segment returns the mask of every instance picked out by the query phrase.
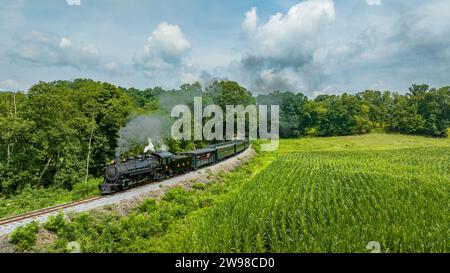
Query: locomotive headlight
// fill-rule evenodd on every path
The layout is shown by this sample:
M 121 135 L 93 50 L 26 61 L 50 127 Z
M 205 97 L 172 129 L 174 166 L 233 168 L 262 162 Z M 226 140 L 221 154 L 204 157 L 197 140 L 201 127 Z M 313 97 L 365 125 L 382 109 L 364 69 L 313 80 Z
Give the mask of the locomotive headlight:
M 119 176 L 119 171 L 116 165 L 111 165 L 107 167 L 105 171 L 105 176 L 108 181 L 116 181 Z

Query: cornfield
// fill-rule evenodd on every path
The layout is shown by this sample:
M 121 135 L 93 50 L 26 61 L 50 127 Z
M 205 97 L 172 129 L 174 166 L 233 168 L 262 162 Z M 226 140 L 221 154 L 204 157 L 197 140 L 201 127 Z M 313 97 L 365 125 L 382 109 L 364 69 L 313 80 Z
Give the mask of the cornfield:
M 450 147 L 445 147 L 414 148 L 378 150 L 326 151 L 299 151 L 279 153 L 270 165 L 241 187 L 242 189 L 220 202 L 203 217 L 197 217 L 197 221 L 183 242 L 181 251 L 209 252 L 368 252 L 367 245 L 374 241 L 380 244 L 380 252 L 450 252 Z

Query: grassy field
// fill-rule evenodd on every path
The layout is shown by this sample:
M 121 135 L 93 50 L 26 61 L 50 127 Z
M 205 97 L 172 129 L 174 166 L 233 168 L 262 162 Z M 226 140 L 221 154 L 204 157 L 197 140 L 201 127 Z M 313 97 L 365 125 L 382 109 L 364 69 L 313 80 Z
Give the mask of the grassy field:
M 36 227 L 31 225 L 14 233 L 11 238 L 19 248 L 37 251 L 64 252 L 68 242 L 75 241 L 80 243 L 82 252 L 368 252 L 367 246 L 369 242 L 379 242 L 382 252 L 450 252 L 450 140 L 398 135 L 371 134 L 360 136 L 282 140 L 278 151 L 269 153 L 259 152 L 251 161 L 246 162 L 230 173 L 223 173 L 208 184 L 197 183 L 189 190 L 179 187 L 170 190 L 158 201 L 149 199 L 125 216 L 119 214 L 111 208 L 96 212 L 88 212 L 70 216 L 68 222 L 62 217 L 52 219 L 43 227 L 55 234 L 57 239 L 49 245 L 36 245 Z
M 367 252 L 366 245 L 373 240 L 380 243 L 382 252 L 450 252 L 450 140 L 397 135 L 372 134 L 363 136 L 283 140 L 279 149 L 275 154 L 265 155 L 271 163 L 256 175 L 244 183 L 238 192 L 225 198 L 213 207 L 187 220 L 189 228 L 182 234 L 179 241 L 172 244 L 171 251 L 200 252 Z

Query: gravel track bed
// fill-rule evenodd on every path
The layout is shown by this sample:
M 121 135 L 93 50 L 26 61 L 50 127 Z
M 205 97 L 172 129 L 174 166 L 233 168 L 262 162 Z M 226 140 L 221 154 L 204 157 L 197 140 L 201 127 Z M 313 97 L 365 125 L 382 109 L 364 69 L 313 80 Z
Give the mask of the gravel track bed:
M 244 162 L 253 157 L 254 152 L 251 148 L 238 155 L 216 164 L 199 170 L 158 182 L 151 183 L 109 196 L 106 196 L 90 202 L 61 210 L 65 215 L 69 214 L 89 211 L 95 209 L 100 209 L 105 206 L 113 206 L 123 214 L 125 214 L 133 207 L 137 205 L 146 198 L 158 198 L 168 189 L 175 186 L 182 185 L 188 187 L 195 182 L 207 183 L 215 179 L 210 176 L 216 175 L 224 171 L 230 171 Z M 0 226 L 0 237 L 4 237 L 19 227 L 36 220 L 42 223 L 46 221 L 50 215 L 55 215 L 59 212 L 52 212 L 17 222 Z

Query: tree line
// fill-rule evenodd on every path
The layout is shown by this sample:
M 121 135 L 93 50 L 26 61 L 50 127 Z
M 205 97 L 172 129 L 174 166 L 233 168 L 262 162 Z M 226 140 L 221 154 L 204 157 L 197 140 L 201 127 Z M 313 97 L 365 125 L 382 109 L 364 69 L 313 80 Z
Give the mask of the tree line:
M 334 136 L 360 134 L 368 133 L 375 129 L 381 129 L 388 132 L 443 137 L 450 135 L 450 86 L 439 88 L 431 88 L 427 85 L 414 85 L 409 88 L 409 92 L 403 95 L 396 92 L 385 91 L 384 92 L 369 90 L 355 94 L 329 95 L 321 95 L 312 100 L 300 93 L 296 94 L 289 92 L 276 92 L 266 95 L 258 96 L 257 101 L 263 104 L 280 104 L 280 131 L 281 137 L 288 138 L 310 135 L 317 136 Z
M 432 88 L 426 85 L 413 85 L 405 95 L 393 92 L 365 91 L 357 94 L 323 95 L 311 99 L 300 93 L 276 91 L 270 94 L 256 96 L 234 81 L 218 81 L 204 88 L 198 83 L 186 84 L 175 90 L 165 90 L 159 87 L 142 90 L 132 88 L 128 89 L 88 79 L 78 79 L 73 81 L 59 81 L 48 83 L 41 82 L 34 85 L 26 92 L 0 92 L 0 195 L 11 195 L 21 191 L 26 187 L 54 187 L 70 189 L 77 183 L 85 181 L 91 177 L 101 177 L 104 167 L 115 155 L 118 132 L 129 120 L 138 115 L 169 114 L 172 107 L 177 104 L 193 104 L 193 96 L 202 96 L 204 104 L 214 103 L 224 108 L 226 105 L 275 104 L 280 105 L 280 136 L 284 138 L 292 138 L 304 136 L 331 136 L 361 134 L 377 129 L 401 133 L 442 137 L 450 135 L 450 87 Z M 168 145 L 173 152 L 203 146 L 208 143 L 189 141 L 175 141 L 168 139 Z

